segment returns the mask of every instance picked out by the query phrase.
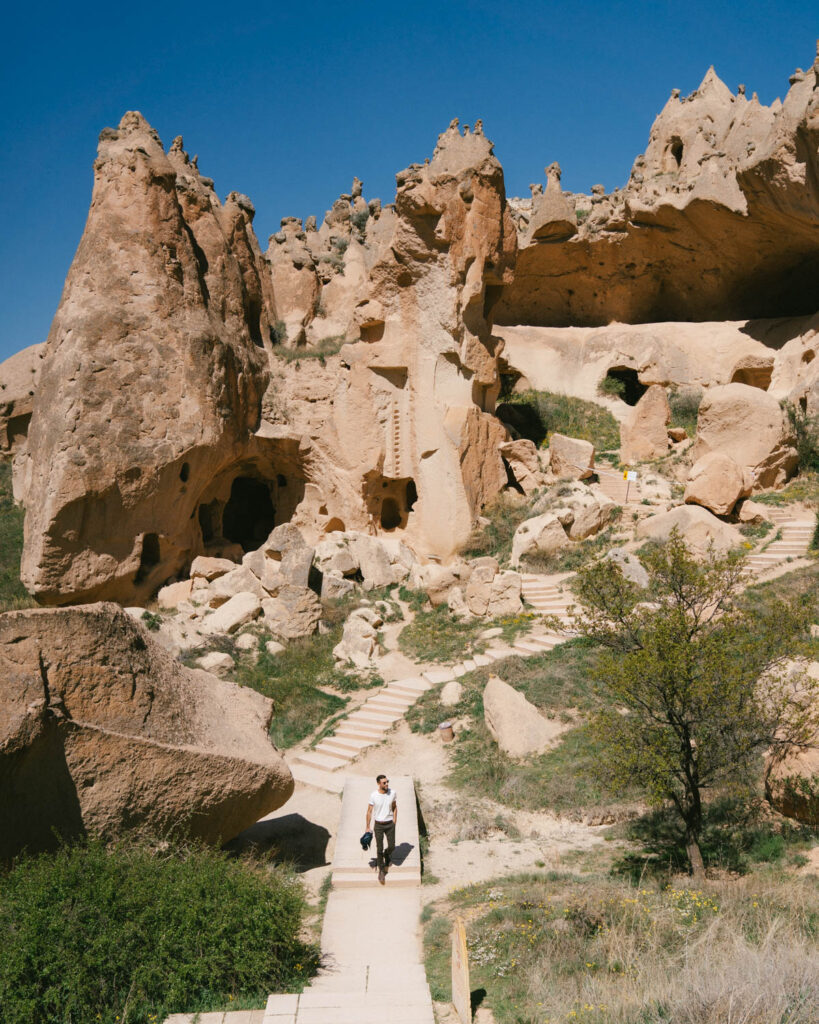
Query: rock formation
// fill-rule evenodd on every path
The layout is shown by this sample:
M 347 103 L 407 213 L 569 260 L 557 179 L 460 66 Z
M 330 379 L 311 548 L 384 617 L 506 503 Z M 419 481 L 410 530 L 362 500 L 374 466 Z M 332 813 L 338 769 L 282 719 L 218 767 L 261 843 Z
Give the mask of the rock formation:
M 112 839 L 136 828 L 159 836 L 171 831 L 217 842 L 226 840 L 287 801 L 294 786 L 289 770 L 267 737 L 273 703 L 254 691 L 184 667 L 155 643 L 151 635 L 115 605 L 102 605 L 16 612 L 0 615 L 0 858 L 9 859 L 25 848 L 32 851 L 53 847 L 56 835 L 74 837 L 89 833 Z
M 608 195 L 600 185 L 587 196 L 561 194 L 558 174 L 551 173 L 546 191 L 527 200 L 511 200 L 521 241 L 514 281 L 504 293 L 497 310 L 498 323 L 564 326 L 680 320 L 725 320 L 815 313 L 819 252 L 815 223 L 819 214 L 819 94 L 819 56 L 810 69 L 793 75 L 786 99 L 767 107 L 743 91 L 733 95 L 711 68 L 696 91 L 684 98 L 675 89 L 652 127 L 646 152 L 636 158 L 627 186 Z
M 35 397 L 39 384 L 39 377 L 44 355 L 44 344 L 37 344 L 22 350 L 0 364 L 0 457 L 11 455 L 13 463 L 14 498 L 18 501 L 22 500 L 29 461 L 27 439 Z
M 447 558 L 467 538 L 482 505 L 508 483 L 500 447 L 510 437 L 491 413 L 499 382 L 491 311 L 514 264 L 516 237 L 505 203 L 502 169 L 481 131 L 461 133 L 455 123 L 441 136 L 432 160 L 400 173 L 395 208 L 363 202 L 360 185 L 336 203 L 318 232 L 289 219 L 263 258 L 252 230 L 253 208 L 248 198 L 232 192 L 223 205 L 176 140 L 166 155 L 156 134 L 138 114 L 126 114 L 119 128 L 102 132 L 91 211 L 47 344 L 42 380 L 32 419 L 23 580 L 43 604 L 113 597 L 133 605 L 188 569 L 197 555 L 241 557 L 279 524 L 292 520 L 314 544 L 326 531 L 396 532 L 423 553 Z M 354 341 L 331 359 L 299 364 L 275 359 L 283 341 L 292 346 L 314 322 L 333 319 Z M 321 259 L 328 246 L 339 258 Z
M 223 532 L 240 543 L 248 533 L 261 540 L 273 525 L 272 508 L 229 508 L 252 489 L 252 466 L 274 461 L 274 445 L 255 437 L 267 375 L 264 346 L 270 340 L 264 295 L 267 286 L 252 228 L 253 208 L 247 198 L 232 192 L 223 206 L 177 140 L 166 155 L 155 132 L 138 113 L 128 113 L 117 130 L 105 129 L 100 138 L 91 211 L 49 335 L 29 436 L 30 477 L 25 496 L 27 510 L 22 578 L 29 590 L 44 604 L 96 597 L 140 598 L 149 594 Z

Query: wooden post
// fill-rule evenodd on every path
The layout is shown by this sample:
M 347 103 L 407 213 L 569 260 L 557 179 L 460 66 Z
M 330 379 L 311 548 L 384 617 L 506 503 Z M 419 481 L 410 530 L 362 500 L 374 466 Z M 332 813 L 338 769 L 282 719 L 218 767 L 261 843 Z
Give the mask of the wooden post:
M 461 917 L 457 917 L 453 928 L 452 939 L 452 1003 L 456 1011 L 461 1024 L 471 1024 L 472 1020 L 471 1003 L 471 994 L 467 948 L 464 923 Z

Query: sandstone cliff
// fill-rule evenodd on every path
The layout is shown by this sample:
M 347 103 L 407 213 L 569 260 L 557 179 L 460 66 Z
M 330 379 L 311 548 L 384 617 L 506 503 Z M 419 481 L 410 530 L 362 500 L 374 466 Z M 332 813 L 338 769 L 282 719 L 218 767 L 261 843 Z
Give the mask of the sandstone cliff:
M 608 195 L 597 185 L 589 196 L 560 193 L 559 172 L 549 168 L 547 189 L 537 185 L 530 200 L 510 200 L 519 230 L 520 249 L 515 276 L 497 308 L 498 323 L 546 326 L 595 326 L 617 321 L 635 323 L 671 320 L 730 320 L 816 313 L 816 281 L 819 276 L 819 85 L 819 57 L 807 71 L 796 70 L 786 99 L 767 108 L 741 86 L 734 95 L 710 68 L 698 89 L 685 98 L 675 89 L 653 126 L 646 151 L 636 159 L 627 186 Z

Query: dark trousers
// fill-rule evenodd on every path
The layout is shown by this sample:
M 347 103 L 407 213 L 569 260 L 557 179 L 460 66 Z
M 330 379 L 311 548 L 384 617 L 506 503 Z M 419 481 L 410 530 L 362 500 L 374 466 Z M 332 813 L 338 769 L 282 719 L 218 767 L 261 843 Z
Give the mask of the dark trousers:
M 376 821 L 374 824 L 374 832 L 376 841 L 377 861 L 377 866 L 379 870 L 385 870 L 390 864 L 391 856 L 395 847 L 395 823 L 391 821 L 387 822 L 380 822 Z M 385 854 L 383 847 L 385 836 L 387 840 L 387 849 Z

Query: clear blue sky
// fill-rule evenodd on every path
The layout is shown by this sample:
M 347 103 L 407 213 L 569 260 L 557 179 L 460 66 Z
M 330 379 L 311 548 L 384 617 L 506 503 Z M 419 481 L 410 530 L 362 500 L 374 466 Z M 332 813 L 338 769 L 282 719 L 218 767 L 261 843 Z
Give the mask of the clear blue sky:
M 234 188 L 249 195 L 258 209 L 255 225 L 264 249 L 281 216 L 322 214 L 356 174 L 364 180 L 365 196 L 392 200 L 395 172 L 431 154 L 437 135 L 455 115 L 471 125 L 480 116 L 504 166 L 508 193 L 528 195 L 528 182 L 543 180 L 543 167 L 554 159 L 562 164 L 564 188 L 581 191 L 600 181 L 608 189 L 625 183 L 634 156 L 644 149 L 652 121 L 675 86 L 687 93 L 696 88 L 710 63 L 732 89 L 741 81 L 765 103 L 785 94 L 793 68 L 812 64 L 819 27 L 816 0 L 739 4 L 708 0 L 637 2 L 432 2 L 376 3 L 282 2 L 228 4 L 167 2 L 40 4 L 35 1 L 6 7 L 3 25 L 5 43 L 0 72 L 0 170 L 3 231 L 0 235 L 0 359 L 46 337 L 88 211 L 97 133 L 130 109 L 139 109 L 158 131 L 166 147 L 178 133 L 223 197 Z

